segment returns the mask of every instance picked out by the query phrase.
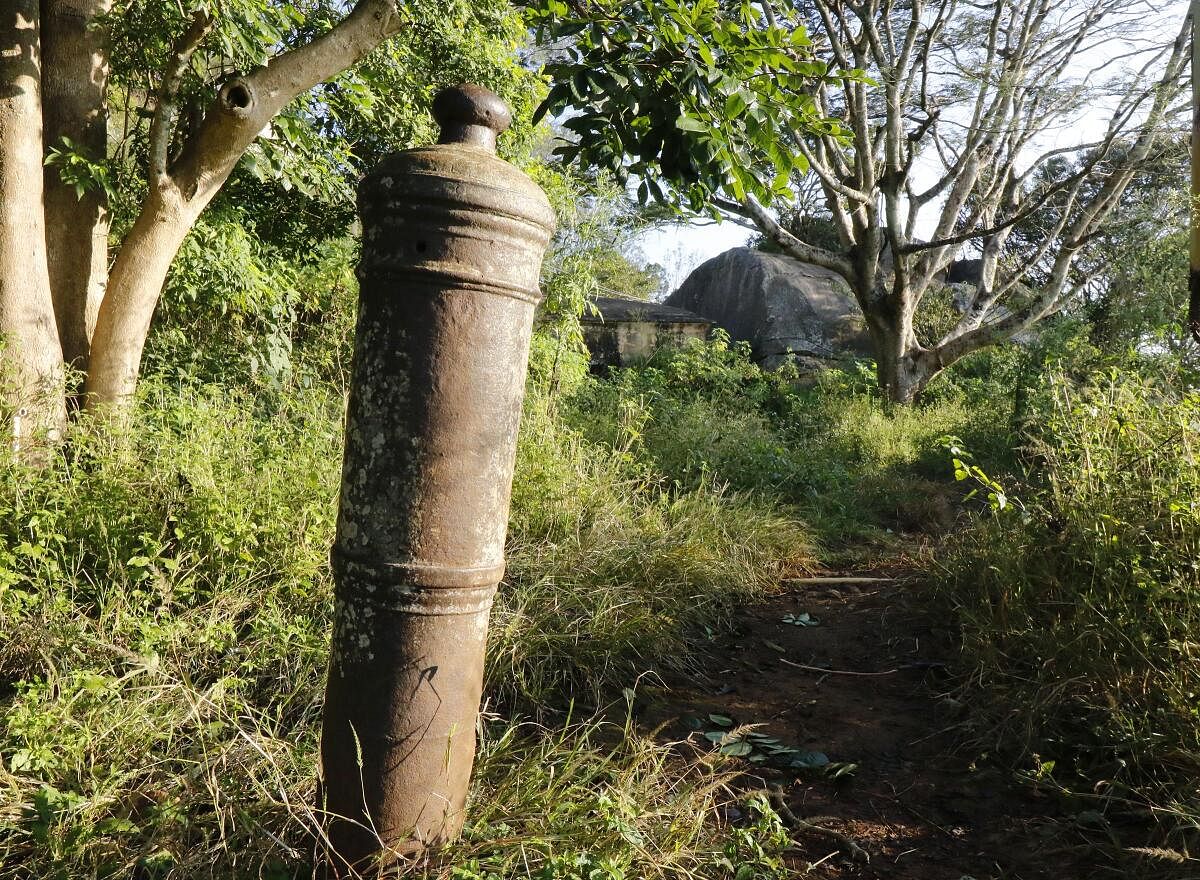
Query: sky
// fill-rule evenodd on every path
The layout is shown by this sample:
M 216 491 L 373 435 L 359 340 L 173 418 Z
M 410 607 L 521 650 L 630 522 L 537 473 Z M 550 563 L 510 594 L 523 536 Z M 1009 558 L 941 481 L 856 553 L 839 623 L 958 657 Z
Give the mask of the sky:
M 666 293 L 676 290 L 692 270 L 705 261 L 731 248 L 745 245 L 754 233 L 744 227 L 728 221 L 717 224 L 709 222 L 698 224 L 674 224 L 650 229 L 639 236 L 635 243 L 647 263 L 657 263 L 665 268 Z
M 688 224 L 665 225 L 647 230 L 634 241 L 634 246 L 646 263 L 658 263 L 664 267 L 666 276 L 665 296 L 676 289 L 691 271 L 707 260 L 731 248 L 746 245 L 755 233 L 745 227 L 729 221 L 718 224 L 706 219 Z M 1049 131 L 1034 147 L 1037 151 L 1072 146 L 1095 139 L 1103 130 L 1109 118 L 1104 107 L 1098 107 L 1092 114 L 1083 116 L 1070 125 L 1063 125 Z M 1145 30 L 1174 29 L 1187 15 L 1190 0 L 1167 0 L 1158 5 L 1160 18 L 1158 22 L 1148 22 Z M 1097 59 L 1097 55 L 1084 56 L 1083 64 L 1092 65 Z M 931 161 L 925 175 L 933 175 L 935 170 Z

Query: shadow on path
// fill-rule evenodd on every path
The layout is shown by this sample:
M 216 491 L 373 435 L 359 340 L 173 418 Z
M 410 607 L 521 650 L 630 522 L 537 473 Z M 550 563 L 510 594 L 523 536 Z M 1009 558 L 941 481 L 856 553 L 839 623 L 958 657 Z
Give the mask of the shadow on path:
M 961 744 L 962 705 L 944 694 L 951 688 L 942 669 L 953 647 L 922 612 L 919 584 L 883 583 L 810 587 L 745 611 L 734 634 L 714 643 L 702 673 L 674 678 L 645 711 L 642 722 L 649 727 L 663 725 L 662 737 L 709 745 L 703 734 L 714 727 L 708 715 L 726 716 L 737 725 L 762 725 L 755 729 L 797 749 L 822 753 L 835 763 L 855 763 L 854 772 L 837 779 L 809 771 L 799 774 L 756 765 L 747 784 L 779 785 L 793 813 L 802 819 L 827 816 L 819 823 L 852 839 L 870 855 L 867 863 L 850 859 L 828 835 L 798 833 L 797 876 L 837 880 L 1040 880 L 1044 878 L 1105 878 L 1135 876 L 1105 860 L 1073 816 L 1062 814 L 1056 798 L 1040 796 Z M 1151 869 L 1136 876 L 1168 877 L 1164 869 Z M 793 622 L 804 613 L 818 625 L 798 625 Z M 789 664 L 835 670 L 823 673 Z

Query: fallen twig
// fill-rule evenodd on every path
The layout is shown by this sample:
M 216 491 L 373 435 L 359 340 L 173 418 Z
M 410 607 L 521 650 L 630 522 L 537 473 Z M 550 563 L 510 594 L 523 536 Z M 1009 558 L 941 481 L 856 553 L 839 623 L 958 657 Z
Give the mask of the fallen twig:
M 830 585 L 877 584 L 885 583 L 896 584 L 901 583 L 900 579 L 884 577 L 836 576 L 819 576 L 813 577 L 785 578 L 783 582 L 803 586 Z
M 837 817 L 825 816 L 802 819 L 795 815 L 788 805 L 782 788 L 777 784 L 772 784 L 765 790 L 770 803 L 792 832 L 815 834 L 828 837 L 836 841 L 843 850 L 852 860 L 866 862 L 870 859 L 869 854 L 859 844 L 845 834 L 817 823 L 824 822 L 837 821 Z
M 928 661 L 903 665 L 889 670 L 864 672 L 832 669 L 797 663 L 784 658 L 779 658 L 782 663 L 795 668 L 816 673 L 858 676 L 883 676 L 893 674 L 910 669 L 935 668 L 945 666 L 944 662 Z

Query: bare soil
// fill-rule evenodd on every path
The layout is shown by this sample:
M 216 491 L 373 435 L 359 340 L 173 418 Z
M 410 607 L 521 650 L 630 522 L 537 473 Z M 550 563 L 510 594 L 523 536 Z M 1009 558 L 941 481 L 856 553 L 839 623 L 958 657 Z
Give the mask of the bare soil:
M 644 712 L 642 722 L 672 741 L 686 740 L 709 749 L 704 733 L 718 728 L 708 715 L 728 716 L 737 725 L 752 725 L 789 746 L 824 753 L 832 762 L 856 764 L 854 772 L 832 780 L 829 773 L 781 771 L 757 764 L 748 776 L 747 787 L 778 785 L 794 816 L 840 833 L 859 844 L 870 859 L 853 859 L 835 837 L 809 831 L 797 832 L 796 874 L 825 880 L 1027 880 L 1132 876 L 1100 856 L 1073 815 L 1065 815 L 1060 801 L 1017 784 L 1011 771 L 992 763 L 964 743 L 963 706 L 953 698 L 945 667 L 953 661 L 951 642 L 923 612 L 919 583 L 901 581 L 883 584 L 820 586 L 782 596 L 743 612 L 734 635 L 715 639 L 702 672 L 673 678 Z M 783 622 L 786 616 L 808 613 L 818 623 L 812 627 Z M 744 820 L 734 807 L 728 821 Z M 802 669 L 788 662 L 830 671 Z

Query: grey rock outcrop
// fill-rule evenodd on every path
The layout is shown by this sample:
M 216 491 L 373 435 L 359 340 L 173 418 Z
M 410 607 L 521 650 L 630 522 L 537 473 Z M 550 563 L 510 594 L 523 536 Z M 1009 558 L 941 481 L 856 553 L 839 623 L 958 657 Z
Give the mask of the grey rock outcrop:
M 730 334 L 732 340 L 749 342 L 755 360 L 765 367 L 775 368 L 794 355 L 802 360 L 831 358 L 844 355 L 872 356 L 872 348 L 864 320 L 846 282 L 835 273 L 784 255 L 767 253 L 747 248 L 734 248 L 711 259 L 694 270 L 683 283 L 666 301 L 666 305 L 689 310 L 710 320 Z

